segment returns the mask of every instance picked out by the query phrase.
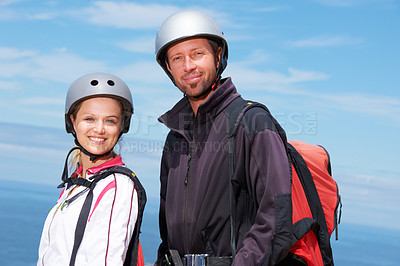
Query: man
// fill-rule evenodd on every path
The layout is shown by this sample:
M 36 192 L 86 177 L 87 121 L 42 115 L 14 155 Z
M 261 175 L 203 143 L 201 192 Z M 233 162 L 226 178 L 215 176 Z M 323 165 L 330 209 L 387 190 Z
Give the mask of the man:
M 291 240 L 291 226 L 290 169 L 284 142 L 271 123 L 271 119 L 261 108 L 253 108 L 245 116 L 235 138 L 235 167 L 234 174 L 230 177 L 227 147 L 228 143 L 227 129 L 228 119 L 226 109 L 232 101 L 240 96 L 230 78 L 221 79 L 221 74 L 227 65 L 228 49 L 224 34 L 213 20 L 204 14 L 194 11 L 182 11 L 171 16 L 160 26 L 156 40 L 156 48 L 157 60 L 174 84 L 183 92 L 184 96 L 172 109 L 158 119 L 170 129 L 165 145 L 161 165 L 160 231 L 162 242 L 159 247 L 157 264 L 161 264 L 169 250 L 176 250 L 181 258 L 202 260 L 204 256 L 192 254 L 207 254 L 208 265 L 212 265 L 212 261 L 221 261 L 227 265 L 273 265 L 279 256 L 275 249 L 276 245 L 287 246 Z M 236 215 L 230 220 L 230 190 L 231 182 L 242 188 L 236 204 Z M 231 229 L 235 236 L 231 242 Z

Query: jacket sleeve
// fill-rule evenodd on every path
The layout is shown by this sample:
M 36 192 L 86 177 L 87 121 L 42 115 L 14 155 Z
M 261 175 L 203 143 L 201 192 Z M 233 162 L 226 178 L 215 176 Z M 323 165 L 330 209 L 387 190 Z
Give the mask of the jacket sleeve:
M 160 173 L 160 183 L 161 181 L 160 190 L 160 198 L 159 221 L 159 225 L 160 237 L 162 241 L 158 249 L 157 261 L 156 261 L 155 265 L 161 265 L 160 263 L 168 249 L 167 236 L 168 236 L 167 232 L 167 228 L 165 214 L 165 204 L 166 190 L 168 174 L 168 164 L 167 157 L 168 155 L 166 150 L 164 149 L 161 162 Z
M 291 199 L 290 195 L 291 191 L 291 177 L 289 161 L 287 156 L 286 149 L 279 135 L 268 128 L 258 132 L 253 136 L 246 139 L 242 145 L 242 149 L 246 151 L 247 159 L 243 159 L 244 169 L 246 177 L 246 181 L 249 195 L 255 202 L 255 217 L 252 226 L 243 239 L 235 258 L 233 265 L 272 265 L 277 261 L 279 257 L 286 256 L 288 250 L 290 249 L 292 236 L 291 230 L 292 224 Z
M 138 213 L 138 197 L 132 180 L 128 177 L 122 174 L 114 174 L 102 180 L 102 184 L 98 183 L 95 189 L 97 191 L 92 204 L 91 212 L 86 226 L 84 238 L 80 247 L 83 252 L 78 251 L 77 261 L 77 265 L 79 265 L 78 261 L 80 253 L 83 257 L 81 263 L 87 265 L 123 265 L 131 238 L 134 231 Z

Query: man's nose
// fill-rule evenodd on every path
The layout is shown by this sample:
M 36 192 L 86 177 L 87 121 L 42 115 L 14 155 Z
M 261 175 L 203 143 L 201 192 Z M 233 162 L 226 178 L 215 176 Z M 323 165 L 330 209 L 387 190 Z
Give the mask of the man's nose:
M 190 71 L 196 68 L 196 65 L 192 59 L 188 56 L 186 57 L 185 58 L 184 63 L 184 67 L 185 71 L 189 72 Z

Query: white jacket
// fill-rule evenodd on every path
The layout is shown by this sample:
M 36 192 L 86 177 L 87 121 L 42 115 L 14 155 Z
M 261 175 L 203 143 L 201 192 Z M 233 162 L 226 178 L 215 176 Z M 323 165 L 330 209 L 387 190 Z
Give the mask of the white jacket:
M 93 191 L 93 199 L 89 216 L 82 241 L 77 253 L 75 265 L 93 265 L 97 266 L 102 265 L 123 265 L 126 253 L 134 228 L 138 213 L 138 197 L 132 180 L 127 176 L 118 173 L 112 174 L 98 182 Z M 39 248 L 39 257 L 37 265 L 69 265 L 72 250 L 74 243 L 75 231 L 77 222 L 80 212 L 89 190 L 84 187 L 72 185 L 69 189 L 64 188 L 56 204 L 50 211 L 45 222 Z M 97 173 L 102 170 L 117 165 L 124 165 L 121 160 L 119 156 L 99 166 L 89 169 L 87 173 L 87 180 L 92 175 Z M 70 204 L 66 204 L 65 201 L 75 196 L 78 195 Z

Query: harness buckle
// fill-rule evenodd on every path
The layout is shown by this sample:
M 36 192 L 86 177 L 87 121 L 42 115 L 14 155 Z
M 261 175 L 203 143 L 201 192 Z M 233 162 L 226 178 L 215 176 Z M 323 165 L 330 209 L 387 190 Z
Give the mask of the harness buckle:
M 207 266 L 207 263 L 206 258 L 209 257 L 209 254 L 185 254 L 184 257 L 184 259 L 186 263 L 185 265 L 188 266 Z

